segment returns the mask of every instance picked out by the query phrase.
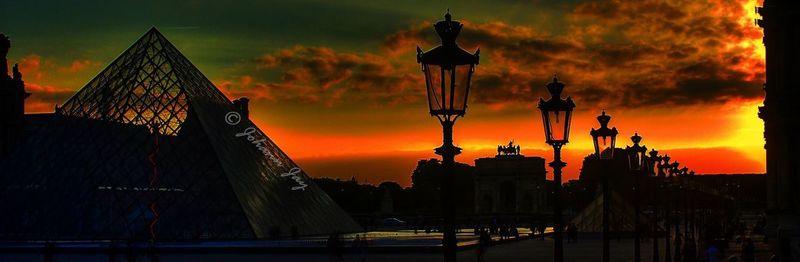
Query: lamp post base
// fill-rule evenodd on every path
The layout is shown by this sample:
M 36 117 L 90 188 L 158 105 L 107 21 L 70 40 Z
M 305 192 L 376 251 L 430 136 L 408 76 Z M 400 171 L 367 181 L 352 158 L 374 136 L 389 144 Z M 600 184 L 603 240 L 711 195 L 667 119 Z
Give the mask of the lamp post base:
M 553 168 L 554 174 L 554 201 L 553 205 L 554 209 L 554 261 L 559 262 L 563 262 L 563 227 L 562 200 L 562 187 L 561 183 L 562 177 L 562 168 L 566 166 L 566 163 L 561 161 L 561 144 L 553 144 L 554 152 L 554 158 L 553 162 L 549 163 L 549 166 Z
M 455 262 L 457 249 L 456 228 L 456 214 L 455 203 L 453 196 L 455 160 L 455 156 L 461 153 L 461 148 L 454 146 L 452 142 L 453 126 L 454 122 L 450 121 L 442 121 L 443 131 L 443 145 L 435 149 L 436 154 L 442 156 L 443 177 L 441 187 L 441 194 L 443 218 L 443 240 L 442 238 L 444 262 Z

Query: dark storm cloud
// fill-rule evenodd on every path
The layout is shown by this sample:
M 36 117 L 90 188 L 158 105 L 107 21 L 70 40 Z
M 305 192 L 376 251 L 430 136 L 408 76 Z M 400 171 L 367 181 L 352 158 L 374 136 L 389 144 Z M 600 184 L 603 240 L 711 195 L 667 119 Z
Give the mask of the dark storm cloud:
M 369 3 L 314 1 L 242 1 L 234 3 L 205 0 L 185 2 L 144 1 L 123 2 L 54 2 L 44 5 L 37 1 L 14 1 L 2 4 L 2 21 L 16 40 L 25 44 L 11 51 L 17 58 L 28 55 L 24 50 L 41 50 L 37 54 L 64 64 L 76 60 L 109 61 L 150 26 L 157 26 L 216 82 L 232 95 L 248 95 L 256 99 L 322 103 L 331 106 L 347 101 L 369 101 L 380 104 L 398 104 L 418 102 L 425 97 L 421 73 L 413 58 L 416 45 L 428 50 L 439 43 L 431 22 L 419 22 L 440 13 L 436 3 L 419 10 L 420 1 L 397 3 L 398 8 L 382 8 L 387 3 L 378 1 Z M 474 79 L 474 102 L 489 104 L 526 104 L 546 94 L 543 87 L 555 72 L 568 83 L 566 92 L 578 99 L 607 106 L 632 106 L 716 102 L 761 96 L 763 65 L 752 46 L 739 46 L 738 42 L 758 39 L 759 33 L 749 20 L 742 23 L 747 11 L 739 1 L 715 0 L 569 1 L 509 0 L 490 4 L 455 4 L 456 15 L 465 25 L 459 41 L 470 52 L 481 46 L 482 58 Z M 227 66 L 258 57 L 257 62 L 233 67 Z M 57 85 L 30 80 L 41 86 Z
M 482 59 L 473 80 L 472 102 L 498 106 L 531 106 L 531 102 L 547 95 L 544 86 L 556 72 L 567 85 L 565 93 L 582 102 L 600 107 L 631 107 L 717 103 L 738 99 L 751 99 L 761 95 L 760 83 L 763 79 L 763 64 L 753 45 L 739 45 L 747 41 L 757 41 L 758 30 L 740 21 L 744 11 L 741 3 L 708 0 L 671 3 L 649 1 L 594 1 L 577 4 L 564 20 L 570 30 L 563 32 L 553 32 L 534 26 L 509 24 L 502 21 L 478 23 L 466 21 L 459 40 L 461 46 L 471 52 L 480 46 Z M 255 77 L 272 89 L 295 94 L 285 98 L 305 101 L 315 101 L 331 105 L 344 101 L 416 102 L 424 98 L 422 75 L 413 58 L 416 45 L 428 50 L 439 43 L 431 22 L 424 22 L 387 35 L 379 52 L 342 52 L 332 48 L 299 46 L 266 54 L 259 59 L 260 72 Z M 269 78 L 266 72 L 278 72 L 278 78 Z M 714 8 L 722 9 L 724 13 L 709 13 Z
M 275 53 L 264 55 L 255 62 L 261 74 L 278 71 L 280 80 L 264 87 L 270 89 L 272 95 L 277 96 L 281 99 L 310 102 L 320 102 L 326 105 L 331 106 L 341 103 L 344 98 L 350 103 L 357 103 L 364 99 L 370 99 L 369 103 L 385 103 L 394 104 L 415 101 L 422 90 L 417 84 L 422 82 L 421 76 L 414 74 L 381 56 L 367 53 L 362 54 L 354 53 L 340 53 L 326 47 L 308 47 L 299 46 L 289 49 L 285 49 Z

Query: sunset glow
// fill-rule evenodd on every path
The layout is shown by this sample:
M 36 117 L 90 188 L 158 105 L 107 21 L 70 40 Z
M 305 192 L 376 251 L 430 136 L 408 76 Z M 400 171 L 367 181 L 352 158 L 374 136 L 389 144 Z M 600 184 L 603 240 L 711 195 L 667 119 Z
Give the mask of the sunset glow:
M 309 9 L 286 5 L 254 4 L 230 7 L 229 12 L 206 14 L 193 10 L 191 4 L 170 4 L 146 22 L 117 22 L 114 17 L 96 17 L 91 27 L 79 18 L 60 24 L 64 14 L 52 11 L 31 18 L 18 10 L 35 10 L 33 4 L 17 2 L 0 12 L 4 32 L 14 40 L 8 61 L 19 64 L 31 96 L 26 105 L 27 112 L 52 112 L 153 24 L 231 99 L 249 96 L 251 119 L 310 175 L 320 177 L 355 178 L 375 184 L 391 179 L 409 187 L 411 172 L 419 159 L 440 158 L 432 150 L 441 144 L 441 126 L 427 111 L 423 78 L 414 57 L 416 45 L 426 50 L 439 44 L 431 25 L 448 9 L 465 24 L 459 42 L 468 51 L 481 47 L 481 62 L 476 71 L 467 114 L 456 122 L 455 143 L 464 150 L 455 160 L 473 165 L 476 158 L 494 156 L 498 145 L 513 140 L 522 146 L 522 154 L 552 158 L 551 148 L 545 144 L 540 115 L 535 103 L 547 93 L 544 87 L 554 73 L 567 84 L 564 93 L 577 103 L 569 145 L 564 146 L 565 180 L 577 178 L 582 159 L 593 151 L 588 130 L 598 126 L 595 117 L 604 109 L 613 117 L 610 124 L 621 130 L 617 145 L 624 147 L 635 130 L 644 138 L 642 144 L 667 154 L 699 173 L 765 173 L 763 123 L 757 115 L 763 92 L 765 54 L 761 30 L 755 25 L 757 0 L 641 1 L 538 1 L 518 9 L 514 3 L 394 3 L 418 12 L 385 10 L 380 3 L 349 1 L 338 5 L 322 2 Z M 125 8 L 110 4 L 87 7 L 85 12 L 98 13 Z M 262 10 L 266 13 L 243 12 L 248 9 Z

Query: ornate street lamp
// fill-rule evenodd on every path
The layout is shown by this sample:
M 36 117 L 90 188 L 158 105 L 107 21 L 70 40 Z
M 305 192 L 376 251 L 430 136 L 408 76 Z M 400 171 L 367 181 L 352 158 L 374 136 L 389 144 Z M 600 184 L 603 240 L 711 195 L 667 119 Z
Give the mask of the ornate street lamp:
M 455 206 L 453 195 L 455 155 L 460 154 L 461 149 L 453 145 L 452 133 L 454 124 L 457 118 L 465 115 L 466 111 L 470 84 L 472 75 L 479 60 L 479 49 L 473 55 L 460 48 L 455 41 L 462 27 L 461 23 L 453 20 L 448 10 L 444 21 L 437 22 L 434 26 L 435 30 L 442 40 L 441 45 L 426 52 L 417 47 L 417 62 L 421 64 L 425 76 L 430 114 L 437 117 L 443 128 L 443 145 L 435 149 L 435 153 L 442 156 L 442 162 L 444 177 L 442 184 L 442 204 L 444 225 L 443 230 L 443 240 L 444 262 L 456 261 Z
M 593 127 L 589 134 L 593 137 L 593 141 L 595 150 L 595 154 L 599 159 L 604 160 L 609 160 L 613 159 L 616 135 L 619 133 L 615 127 L 608 129 L 608 124 L 611 118 L 608 114 L 607 116 L 604 110 L 603 110 L 600 116 L 596 117 L 601 126 L 599 129 L 595 130 Z
M 592 136 L 595 149 L 595 154 L 602 163 L 604 168 L 604 172 L 602 180 L 603 202 L 603 261 L 606 262 L 610 261 L 610 252 L 609 221 L 611 194 L 609 191 L 609 173 L 608 169 L 609 163 L 612 160 L 615 149 L 615 140 L 618 133 L 615 127 L 611 128 L 607 128 L 611 117 L 607 115 L 603 110 L 602 113 L 597 119 L 601 126 L 597 131 L 593 127 L 589 134 Z
M 665 157 L 662 157 L 663 162 L 658 164 L 659 168 L 659 176 L 666 177 L 668 173 L 668 171 L 667 170 L 670 165 L 669 161 L 670 161 L 671 158 L 667 155 L 663 156 Z
M 668 170 L 671 176 L 677 180 L 679 176 L 679 169 L 680 163 L 677 161 L 675 161 L 668 166 Z
M 546 102 L 541 97 L 538 106 L 542 114 L 546 142 L 554 148 L 554 160 L 548 165 L 554 169 L 554 200 L 553 204 L 554 210 L 554 261 L 560 262 L 563 261 L 563 238 L 562 197 L 561 172 L 562 168 L 566 166 L 566 163 L 561 161 L 561 150 L 562 146 L 568 143 L 569 132 L 570 128 L 571 114 L 575 106 L 573 101 L 570 96 L 563 100 L 561 96 L 564 86 L 554 75 L 552 82 L 546 86 L 551 96 Z
M 694 200 L 690 203 L 688 200 L 693 187 L 689 178 L 688 168 L 684 166 L 683 168 L 679 169 L 679 173 L 681 177 L 686 185 L 684 193 L 685 205 L 685 209 L 686 213 L 684 214 L 685 222 L 685 227 L 684 229 L 687 233 L 686 238 L 687 242 L 690 238 L 688 237 L 694 233 Z
M 689 213 L 688 194 L 690 191 L 690 185 L 686 179 L 686 170 L 688 170 L 686 167 L 678 168 L 678 165 L 675 165 L 675 171 L 681 181 L 681 186 L 682 184 L 683 189 L 681 193 L 683 196 L 683 209 L 684 225 L 683 223 L 684 229 L 684 238 L 685 242 L 689 240 L 690 232 Z
M 659 151 L 654 148 L 649 152 L 649 155 L 646 160 L 648 165 L 647 166 L 646 174 L 647 174 L 654 177 L 658 176 L 658 173 L 656 169 L 657 167 L 657 163 L 660 163 L 662 157 L 658 155 Z
M 643 138 L 636 133 L 630 138 L 634 146 L 626 146 L 626 151 L 628 158 L 629 169 L 634 177 L 634 229 L 635 233 L 634 252 L 634 261 L 638 262 L 641 261 L 640 238 L 641 240 L 640 219 L 640 190 L 641 192 L 640 176 L 644 176 L 645 165 L 646 167 L 647 150 L 646 146 L 640 146 L 639 144 Z
M 638 132 L 634 132 L 636 133 L 631 137 L 631 141 L 634 143 L 633 146 L 626 146 L 626 153 L 628 154 L 628 158 L 629 168 L 633 171 L 643 171 L 646 167 L 647 147 L 638 144 L 642 141 L 642 137 L 638 135 Z
M 647 171 L 648 174 L 652 174 L 653 188 L 659 187 L 659 190 L 652 190 L 653 198 L 652 210 L 653 210 L 652 226 L 653 238 L 653 262 L 660 262 L 658 242 L 659 235 L 658 230 L 658 217 L 660 201 L 660 193 L 663 192 L 663 183 L 659 174 L 662 157 L 658 155 L 658 151 L 652 148 L 647 159 L 648 164 Z
M 681 244 L 682 240 L 680 235 L 681 235 L 680 227 L 681 223 L 680 211 L 681 203 L 680 199 L 676 199 L 673 201 L 674 207 L 674 230 L 675 239 L 673 244 L 674 246 L 674 252 L 673 257 L 677 260 L 681 258 Z M 672 195 L 677 197 L 682 196 L 683 186 L 678 179 L 678 170 L 679 162 L 676 161 L 666 166 L 668 177 L 674 184 L 673 186 Z M 675 194 L 676 191 L 679 194 Z
M 576 106 L 570 96 L 562 100 L 561 95 L 565 85 L 554 76 L 552 82 L 546 85 L 547 89 L 552 97 L 546 101 L 540 97 L 538 107 L 541 111 L 545 133 L 546 143 L 554 146 L 563 145 L 568 143 L 570 125 L 571 121 L 571 113 Z
M 457 117 L 465 115 L 471 78 L 476 66 L 479 62 L 479 49 L 472 55 L 458 46 L 455 41 L 463 25 L 458 21 L 453 21 L 448 10 L 444 21 L 437 22 L 434 27 L 442 41 L 441 45 L 426 52 L 417 47 L 417 62 L 421 64 L 425 76 L 430 114 L 437 117 L 442 121 L 450 120 L 454 121 Z
M 659 163 L 659 176 L 663 178 L 662 181 L 666 189 L 665 214 L 665 262 L 672 262 L 671 239 L 671 228 L 673 220 L 672 219 L 673 212 L 672 210 L 674 203 L 673 198 L 672 200 L 674 190 L 671 181 L 671 173 L 668 171 L 671 166 L 669 162 L 671 158 L 667 155 L 662 157 L 662 163 Z M 676 205 L 673 209 L 677 209 Z M 677 237 L 677 230 L 676 235 Z

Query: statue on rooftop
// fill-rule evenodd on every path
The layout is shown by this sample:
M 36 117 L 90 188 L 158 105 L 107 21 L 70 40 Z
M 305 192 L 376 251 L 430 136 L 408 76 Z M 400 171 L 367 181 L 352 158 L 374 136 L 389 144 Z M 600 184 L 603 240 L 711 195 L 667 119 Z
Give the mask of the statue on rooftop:
M 514 145 L 513 140 L 511 140 L 508 144 L 507 146 L 499 145 L 498 146 L 497 151 L 498 151 L 497 155 L 520 155 L 520 151 L 521 149 L 519 145 Z
M 0 34 L 0 72 L 4 76 L 8 77 L 7 55 L 9 51 L 11 44 L 9 38 L 3 34 Z
M 19 72 L 18 64 L 15 63 L 12 69 L 13 73 L 13 79 L 18 81 L 22 79 L 22 75 L 20 71 Z

